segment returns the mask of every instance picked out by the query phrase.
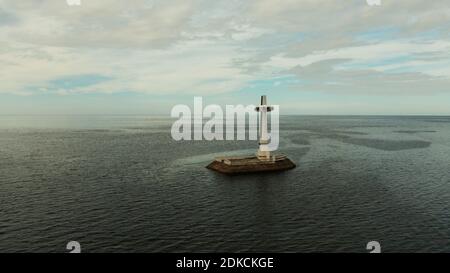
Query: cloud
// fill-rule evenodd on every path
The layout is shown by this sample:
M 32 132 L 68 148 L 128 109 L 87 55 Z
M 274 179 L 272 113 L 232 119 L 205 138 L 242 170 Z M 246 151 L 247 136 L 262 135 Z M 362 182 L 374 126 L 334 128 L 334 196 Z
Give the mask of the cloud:
M 25 94 L 55 93 L 60 94 L 87 93 L 113 93 L 126 92 L 175 95 L 184 94 L 219 94 L 248 90 L 255 82 L 273 79 L 272 87 L 282 93 L 286 85 L 277 80 L 284 77 L 296 77 L 288 86 L 289 91 L 302 90 L 338 93 L 342 91 L 358 94 L 423 94 L 449 92 L 447 88 L 450 75 L 450 7 L 446 0 L 426 1 L 420 0 L 385 0 L 380 7 L 369 7 L 364 0 L 340 1 L 317 0 L 247 1 L 157 0 L 113 1 L 96 0 L 84 1 L 80 7 L 68 7 L 64 0 L 21 1 L 5 0 L 0 3 L 0 93 Z M 59 79 L 76 79 L 81 75 L 100 75 L 108 80 L 94 81 L 88 85 L 60 84 Z
M 405 96 L 426 95 L 434 95 L 448 92 L 448 86 L 450 86 L 450 78 L 444 77 L 435 77 L 416 72 L 388 73 L 371 69 L 344 70 L 335 68 L 350 60 L 340 59 L 321 61 L 304 67 L 298 66 L 289 71 L 302 79 L 301 83 L 297 86 L 310 91 L 332 92 L 336 94 L 361 94 L 381 96 L 401 95 Z
M 3 10 L 0 7 L 0 27 L 2 26 L 14 24 L 18 22 L 18 18 L 12 14 Z
M 84 1 L 80 7 L 70 7 L 63 1 L 34 1 L 28 2 L 7 0 L 2 4 L 18 15 L 22 21 L 20 27 L 7 30 L 9 35 L 15 40 L 20 42 L 50 46 L 73 47 L 84 47 L 88 48 L 97 47 L 159 47 L 171 44 L 175 40 L 179 38 L 182 29 L 189 19 L 193 12 L 193 1 L 188 0 L 182 1 L 172 0 L 153 2 L 143 0 L 127 1 L 108 1 L 100 0 Z

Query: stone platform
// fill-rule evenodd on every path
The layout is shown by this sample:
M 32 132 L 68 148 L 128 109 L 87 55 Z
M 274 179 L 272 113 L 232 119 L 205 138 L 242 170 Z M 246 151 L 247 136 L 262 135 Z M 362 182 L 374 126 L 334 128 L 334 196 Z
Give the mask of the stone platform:
M 257 156 L 235 157 L 221 157 L 217 158 L 211 163 L 206 168 L 222 173 L 231 175 L 236 174 L 254 173 L 261 172 L 270 172 L 283 171 L 295 168 L 297 166 L 289 159 L 283 155 L 271 156 L 270 160 L 260 160 Z

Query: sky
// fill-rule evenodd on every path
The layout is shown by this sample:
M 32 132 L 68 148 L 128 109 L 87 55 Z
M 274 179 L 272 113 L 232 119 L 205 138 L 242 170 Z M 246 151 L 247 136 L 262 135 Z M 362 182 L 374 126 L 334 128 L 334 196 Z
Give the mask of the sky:
M 193 104 L 193 96 L 202 96 L 206 104 L 257 104 L 261 94 L 267 95 L 270 103 L 280 105 L 280 114 L 345 115 L 450 115 L 450 4 L 448 0 L 381 0 L 381 5 L 368 5 L 367 0 L 250 0 L 246 1 L 174 0 L 81 0 L 81 5 L 68 5 L 66 0 L 0 0 L 0 115 L 33 114 L 51 115 L 74 114 L 125 114 L 170 115 L 171 108 L 178 104 Z

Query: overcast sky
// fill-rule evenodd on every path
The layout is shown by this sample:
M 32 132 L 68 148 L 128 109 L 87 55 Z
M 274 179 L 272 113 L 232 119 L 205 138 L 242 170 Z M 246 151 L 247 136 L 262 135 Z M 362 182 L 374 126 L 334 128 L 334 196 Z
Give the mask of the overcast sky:
M 280 104 L 282 114 L 450 114 L 450 2 L 446 0 L 382 0 L 381 6 L 369 6 L 365 0 L 262 0 L 258 1 L 132 0 L 81 0 L 81 6 L 68 6 L 65 0 L 0 0 L 0 114 L 169 114 L 172 106 L 181 103 L 192 103 L 194 96 L 204 96 L 206 103 L 226 104 L 257 103 L 259 94 L 268 94 L 269 102 Z

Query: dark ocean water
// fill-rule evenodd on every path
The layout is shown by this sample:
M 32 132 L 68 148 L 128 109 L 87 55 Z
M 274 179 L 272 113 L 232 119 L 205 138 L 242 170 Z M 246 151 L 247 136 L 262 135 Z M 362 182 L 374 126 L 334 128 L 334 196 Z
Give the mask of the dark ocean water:
M 176 142 L 171 139 L 170 131 L 171 121 L 167 119 L 137 116 L 22 117 L 2 116 L 0 120 L 0 252 L 66 252 L 66 243 L 73 240 L 81 242 L 83 252 L 357 252 L 366 252 L 366 243 L 375 239 L 381 243 L 383 252 L 450 252 L 450 117 L 330 117 L 286 116 L 281 118 L 281 140 L 280 151 L 286 154 L 298 165 L 297 169 L 282 173 L 228 177 L 209 171 L 204 167 L 216 156 L 224 154 L 247 154 L 256 151 L 256 143 L 251 141 L 214 141 Z

